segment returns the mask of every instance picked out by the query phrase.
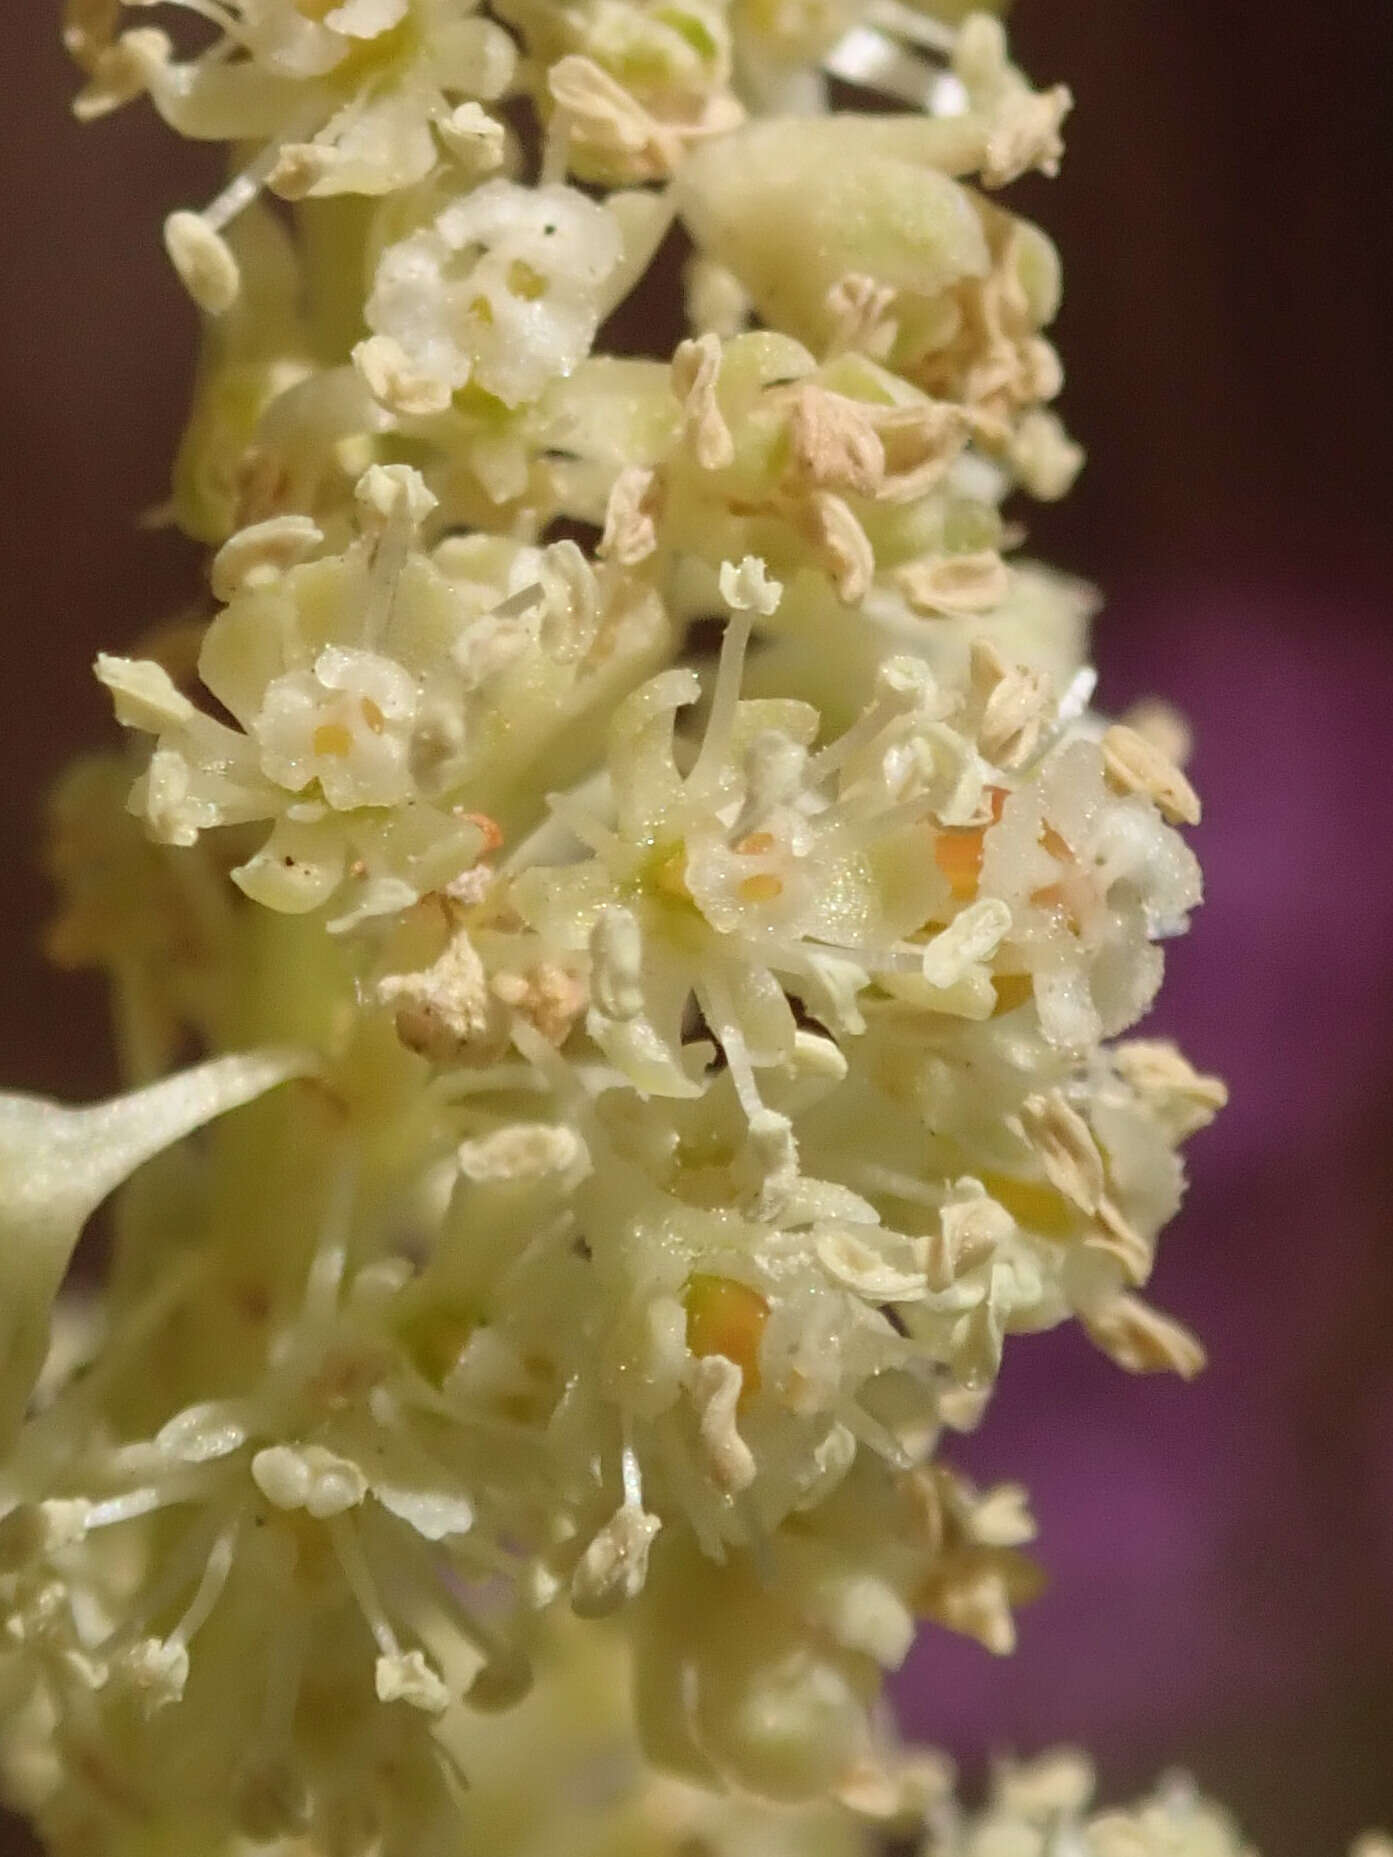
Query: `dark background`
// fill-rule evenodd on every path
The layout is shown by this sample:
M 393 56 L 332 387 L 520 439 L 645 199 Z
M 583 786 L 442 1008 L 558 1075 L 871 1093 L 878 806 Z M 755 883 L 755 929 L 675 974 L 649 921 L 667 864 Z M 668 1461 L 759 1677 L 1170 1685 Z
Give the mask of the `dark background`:
M 1036 1492 L 1055 1587 L 1023 1620 L 1020 1653 L 1007 1665 L 936 1636 L 918 1649 L 900 1693 L 915 1730 L 954 1747 L 974 1775 L 990 1749 L 1078 1737 L 1095 1748 L 1110 1796 L 1180 1763 L 1232 1804 L 1267 1857 L 1339 1851 L 1362 1824 L 1393 1824 L 1393 1008 L 1388 975 L 1393 896 L 1387 756 L 1393 700 L 1387 495 L 1390 419 L 1388 260 L 1393 147 L 1386 135 L 1393 12 L 1385 0 L 1256 5 L 1246 0 L 1021 0 L 1014 30 L 1019 58 L 1039 81 L 1067 80 L 1078 98 L 1063 177 L 1015 190 L 1064 248 L 1068 298 L 1057 332 L 1070 374 L 1063 407 L 1091 462 L 1068 504 L 1031 515 L 1033 549 L 1098 581 L 1109 596 L 1098 645 L 1109 701 L 1164 690 L 1195 718 L 1211 901 L 1191 942 L 1178 947 L 1157 1024 L 1231 1079 L 1233 1107 L 1193 1148 L 1193 1198 L 1164 1247 L 1156 1296 L 1203 1331 L 1215 1364 L 1195 1389 L 1125 1380 L 1069 1335 L 1017 1346 L 986 1434 L 966 1454 L 981 1475 L 1022 1475 Z M 141 106 L 84 132 L 65 116 L 73 79 L 57 46 L 56 6 L 9 0 L 0 135 L 0 550 L 6 618 L 3 816 L 4 1084 L 88 1097 L 111 1082 L 100 987 L 44 969 L 35 940 L 47 906 L 34 848 L 41 794 L 72 748 L 111 733 L 88 667 L 97 645 L 119 648 L 197 589 L 198 562 L 174 537 L 140 532 L 134 518 L 162 497 L 192 364 L 195 325 L 158 248 L 162 214 L 214 191 L 215 160 L 180 144 Z

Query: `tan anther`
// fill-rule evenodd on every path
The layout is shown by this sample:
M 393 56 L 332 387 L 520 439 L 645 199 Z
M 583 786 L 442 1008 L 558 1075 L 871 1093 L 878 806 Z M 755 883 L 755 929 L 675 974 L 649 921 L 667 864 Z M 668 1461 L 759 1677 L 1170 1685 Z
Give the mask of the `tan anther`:
M 1008 217 L 989 210 L 985 224 L 992 250 L 992 267 L 985 277 L 966 280 L 956 291 L 957 331 L 907 370 L 917 384 L 933 395 L 961 403 L 974 437 L 989 451 L 1007 451 L 1020 413 L 1055 397 L 1063 384 L 1062 368 L 1051 345 L 1036 333 L 1031 306 L 1020 275 L 1020 232 Z
M 451 403 L 451 389 L 446 382 L 413 367 L 404 349 L 391 336 L 375 335 L 357 344 L 352 353 L 353 363 L 376 400 L 389 410 L 404 417 L 427 417 L 444 411 Z
M 1105 1195 L 1099 1202 L 1096 1224 L 1084 1240 L 1085 1248 L 1112 1258 L 1119 1266 L 1129 1284 L 1137 1288 L 1145 1283 L 1150 1274 L 1153 1260 L 1151 1247 L 1110 1198 Z
M 877 495 L 885 472 L 885 450 L 867 409 L 853 400 L 814 385 L 804 385 L 795 394 L 788 427 L 793 471 L 814 487 L 869 497 Z
M 888 317 L 896 292 L 870 276 L 852 273 L 838 280 L 827 292 L 826 307 L 832 326 L 828 347 L 829 355 L 853 349 L 882 359 L 895 341 L 898 326 Z
M 702 469 L 715 471 L 728 468 L 735 458 L 734 441 L 717 399 L 717 385 L 722 359 L 721 340 L 711 333 L 679 343 L 673 357 L 671 371 L 673 391 L 683 408 L 685 435 Z
M 493 1014 L 484 967 L 467 933 L 459 929 L 433 965 L 416 973 L 388 976 L 378 982 L 376 992 L 379 1003 L 396 1009 L 396 1030 L 404 1045 L 438 1063 L 458 1059 L 471 1044 L 476 1044 L 491 1034 Z
M 587 1002 L 586 988 L 578 976 L 552 962 L 541 962 L 525 973 L 505 972 L 495 975 L 490 988 L 493 996 L 521 1015 L 551 1044 L 558 1047 L 565 1042 L 576 1020 L 585 1009 Z
M 1096 1216 L 1105 1190 L 1105 1170 L 1103 1160 L 1088 1124 L 1057 1090 L 1047 1094 L 1028 1097 L 1021 1106 L 1020 1121 L 1026 1139 L 1037 1156 L 1048 1180 L 1062 1196 L 1084 1213 Z
M 1167 820 L 1174 824 L 1197 825 L 1201 817 L 1201 804 L 1197 793 L 1181 771 L 1156 745 L 1134 729 L 1124 724 L 1115 724 L 1106 731 L 1101 742 L 1104 765 L 1109 784 L 1122 793 L 1142 793 L 1153 800 Z
M 1010 571 L 1000 555 L 990 549 L 967 554 L 924 557 L 895 569 L 892 578 L 912 610 L 924 616 L 943 617 L 972 616 L 996 610 L 1010 589 Z
M 942 1209 L 938 1230 L 928 1236 L 926 1254 L 926 1275 L 931 1290 L 945 1291 L 960 1277 L 988 1260 L 999 1245 L 1009 1238 L 1014 1228 L 1014 1221 L 1001 1205 L 985 1195 L 950 1202 Z
M 857 605 L 870 590 L 875 570 L 874 550 L 864 529 L 846 502 L 830 491 L 814 491 L 802 508 L 802 525 L 818 554 L 820 563 L 831 578 L 841 601 L 848 605 Z
M 1169 1370 L 1188 1380 L 1198 1374 L 1207 1362 L 1203 1346 L 1188 1329 L 1134 1296 L 1123 1293 L 1101 1308 L 1083 1314 L 1083 1323 L 1095 1343 L 1118 1364 L 1134 1374 Z
M 702 124 L 677 127 L 657 121 L 618 81 L 594 61 L 577 53 L 560 58 L 547 73 L 547 84 L 561 128 L 574 148 L 596 157 L 617 176 L 632 181 L 656 181 L 669 179 L 682 157 L 685 134 L 710 132 Z M 733 127 L 738 119 L 728 114 L 724 127 Z
M 648 116 L 624 87 L 592 59 L 576 54 L 560 58 L 547 73 L 547 88 L 557 109 L 565 115 L 567 131 L 587 142 L 634 153 L 643 149 L 651 131 Z
M 1196 1072 L 1175 1045 L 1165 1040 L 1134 1040 L 1118 1045 L 1113 1052 L 1116 1068 L 1124 1080 L 1178 1141 L 1207 1126 L 1228 1101 L 1228 1091 L 1221 1079 Z
M 240 293 L 240 272 L 234 255 L 224 239 L 197 214 L 189 211 L 176 211 L 167 218 L 164 229 L 164 240 L 169 257 L 190 296 L 209 315 L 218 316 L 230 309 Z
M 877 494 L 881 501 L 897 504 L 914 500 L 938 486 L 968 440 L 969 423 L 963 409 L 947 401 L 931 401 L 875 410 L 873 418 L 885 455 L 885 475 Z
M 970 672 L 973 689 L 983 704 L 977 735 L 982 754 L 1003 768 L 1017 768 L 1029 760 L 1056 708 L 1049 673 L 1008 665 L 988 641 L 974 640 L 970 653 Z
M 323 533 L 312 519 L 302 515 L 280 515 L 242 529 L 226 541 L 211 562 L 210 581 L 215 598 L 227 605 L 243 591 L 269 584 L 310 555 L 323 540 Z
M 597 553 L 623 567 L 635 567 L 654 552 L 657 546 L 657 524 L 662 504 L 662 484 L 654 470 L 630 465 L 621 471 L 612 486 L 607 502 L 603 532 Z

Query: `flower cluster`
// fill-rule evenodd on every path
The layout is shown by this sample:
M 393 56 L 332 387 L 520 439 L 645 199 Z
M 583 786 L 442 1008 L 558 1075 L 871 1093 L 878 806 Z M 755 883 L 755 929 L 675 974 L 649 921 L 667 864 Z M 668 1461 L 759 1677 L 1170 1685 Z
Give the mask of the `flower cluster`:
M 878 1693 L 926 1618 L 1005 1654 L 1037 1579 L 1024 1489 L 975 1489 L 954 1466 L 952 1438 L 981 1422 L 1008 1340 L 1075 1320 L 1124 1368 L 1195 1373 L 1201 1344 L 1141 1295 L 1184 1182 L 1178 1149 L 1225 1097 L 1168 1043 L 1131 1037 L 1201 889 L 1182 831 L 1200 816 L 1164 716 L 1111 720 L 1092 707 L 1088 591 L 1022 559 L 1008 497 L 1063 495 L 1081 459 L 1056 416 L 1058 264 L 1050 241 L 994 197 L 1020 173 L 1056 170 L 1068 92 L 1030 89 L 990 15 L 872 0 L 581 0 L 341 0 L 69 0 L 84 117 L 146 94 L 174 129 L 231 146 L 225 191 L 166 227 L 170 255 L 207 319 L 204 361 L 173 487 L 176 520 L 211 547 L 209 617 L 96 667 L 136 750 L 81 762 L 54 799 L 55 958 L 109 974 L 128 1093 L 94 1109 L 0 1100 L 0 1671 L 4 1781 L 57 1853 L 181 1849 L 414 1857 L 456 1851 L 861 1853 L 884 1825 L 946 1854 L 1237 1851 L 1224 1822 L 1173 1788 L 1135 1814 L 1086 1817 L 1087 1776 L 1076 1761 L 1008 1774 L 984 1816 L 957 1813 L 944 1764 L 897 1746 Z M 594 346 L 676 226 L 688 242 L 685 336 L 621 358 Z M 58 1297 L 83 1222 L 125 1181 L 96 1306 Z M 914 106 L 904 114 L 828 114 L 829 76 Z

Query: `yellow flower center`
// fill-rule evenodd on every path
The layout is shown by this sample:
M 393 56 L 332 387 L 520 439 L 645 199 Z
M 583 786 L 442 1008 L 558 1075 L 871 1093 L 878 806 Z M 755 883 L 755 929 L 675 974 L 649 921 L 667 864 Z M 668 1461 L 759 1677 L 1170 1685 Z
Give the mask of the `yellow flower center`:
M 738 1365 L 742 1374 L 741 1401 L 757 1392 L 760 1384 L 759 1345 L 770 1313 L 767 1299 L 747 1285 L 727 1277 L 698 1273 L 689 1278 L 684 1297 L 687 1320 L 687 1347 L 697 1358 L 720 1354 Z

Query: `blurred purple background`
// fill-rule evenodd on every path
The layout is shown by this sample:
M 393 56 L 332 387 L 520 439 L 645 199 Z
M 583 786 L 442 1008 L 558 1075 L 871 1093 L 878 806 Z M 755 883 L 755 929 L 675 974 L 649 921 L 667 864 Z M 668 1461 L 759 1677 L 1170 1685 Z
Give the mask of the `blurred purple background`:
M 1063 179 L 1017 190 L 1063 245 L 1070 293 L 1058 332 L 1071 375 L 1063 406 L 1091 461 L 1069 504 L 1032 517 L 1032 546 L 1108 591 L 1099 649 L 1110 706 L 1164 692 L 1193 718 L 1210 897 L 1151 1023 L 1231 1081 L 1230 1110 L 1191 1146 L 1192 1198 L 1164 1244 L 1155 1295 L 1203 1333 L 1214 1363 L 1196 1387 L 1128 1380 L 1070 1334 L 1016 1345 L 994 1414 L 966 1457 L 979 1476 L 1024 1476 L 1034 1491 L 1053 1588 L 1023 1616 L 1018 1656 L 1004 1663 L 937 1633 L 922 1642 L 899 1689 L 907 1721 L 979 1770 L 987 1752 L 1076 1737 L 1095 1749 L 1110 1796 L 1180 1763 L 1232 1804 L 1266 1857 L 1338 1852 L 1362 1824 L 1393 1824 L 1393 1239 L 1393 824 L 1383 789 L 1393 690 L 1385 478 L 1393 399 L 1384 322 L 1393 150 L 1384 135 L 1393 7 L 1339 0 L 1318 9 L 1205 0 L 1020 0 L 1016 43 L 1034 76 L 1069 80 L 1079 100 Z M 191 594 L 198 564 L 174 538 L 138 532 L 133 517 L 161 497 L 192 363 L 193 319 L 167 275 L 156 233 L 163 212 L 212 190 L 213 162 L 179 146 L 140 108 L 80 133 L 63 112 L 73 81 L 56 46 L 56 8 L 30 0 L 7 22 L 8 98 L 0 123 L 0 220 L 4 234 L 0 539 L 11 636 L 4 766 L 6 1084 L 90 1096 L 110 1080 L 100 987 L 46 971 L 35 949 L 46 893 L 33 862 L 37 806 L 66 753 L 110 728 L 87 669 L 97 644 L 120 645 Z

